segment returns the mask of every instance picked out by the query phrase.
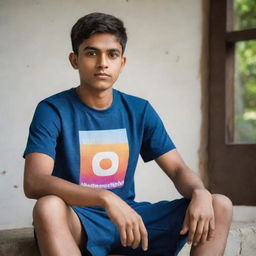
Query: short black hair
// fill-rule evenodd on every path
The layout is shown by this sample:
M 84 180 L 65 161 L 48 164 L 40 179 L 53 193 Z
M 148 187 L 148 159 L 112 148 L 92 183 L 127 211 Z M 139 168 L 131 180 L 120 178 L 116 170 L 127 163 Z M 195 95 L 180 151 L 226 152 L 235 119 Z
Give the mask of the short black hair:
M 72 28 L 71 33 L 71 39 L 73 52 L 78 55 L 78 51 L 80 44 L 82 44 L 84 40 L 95 34 L 100 33 L 109 33 L 115 35 L 117 39 L 121 45 L 122 49 L 122 54 L 124 53 L 127 41 L 127 37 L 126 30 L 122 21 L 114 16 L 108 14 L 95 12 L 89 14 L 82 17 L 76 22 Z

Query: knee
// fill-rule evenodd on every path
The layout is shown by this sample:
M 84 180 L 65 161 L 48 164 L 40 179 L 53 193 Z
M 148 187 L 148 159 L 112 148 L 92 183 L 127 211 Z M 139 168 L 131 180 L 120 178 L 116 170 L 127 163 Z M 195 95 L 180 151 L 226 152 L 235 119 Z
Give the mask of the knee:
M 39 226 L 42 222 L 45 226 L 46 224 L 51 222 L 51 224 L 55 216 L 57 216 L 61 217 L 60 215 L 64 213 L 65 209 L 65 202 L 60 198 L 56 196 L 52 195 L 48 195 L 38 199 L 34 207 L 33 211 L 33 215 L 34 223 Z
M 215 215 L 218 215 L 224 218 L 232 219 L 232 215 L 233 209 L 232 201 L 227 197 L 223 195 L 219 194 L 214 194 L 212 195 L 213 199 L 213 205 L 215 213 Z

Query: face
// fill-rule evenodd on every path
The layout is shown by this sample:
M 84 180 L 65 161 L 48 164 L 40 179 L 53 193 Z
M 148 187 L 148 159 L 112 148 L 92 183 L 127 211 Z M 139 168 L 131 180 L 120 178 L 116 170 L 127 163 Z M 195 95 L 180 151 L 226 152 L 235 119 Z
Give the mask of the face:
M 100 34 L 94 34 L 89 38 L 85 40 L 79 47 L 78 55 L 71 53 L 69 58 L 71 63 L 74 68 L 79 70 L 81 86 L 88 89 L 97 90 L 101 90 L 99 91 L 110 89 L 114 83 L 117 79 L 125 64 L 126 60 L 122 55 L 122 48 L 120 44 L 114 35 L 106 33 Z

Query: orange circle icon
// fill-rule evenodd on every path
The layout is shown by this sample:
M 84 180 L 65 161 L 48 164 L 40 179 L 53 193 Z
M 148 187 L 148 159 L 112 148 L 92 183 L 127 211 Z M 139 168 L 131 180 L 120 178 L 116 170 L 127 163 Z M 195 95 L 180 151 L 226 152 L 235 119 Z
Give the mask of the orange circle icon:
M 99 164 L 101 168 L 105 170 L 109 169 L 112 165 L 112 161 L 108 158 L 105 158 L 101 160 Z

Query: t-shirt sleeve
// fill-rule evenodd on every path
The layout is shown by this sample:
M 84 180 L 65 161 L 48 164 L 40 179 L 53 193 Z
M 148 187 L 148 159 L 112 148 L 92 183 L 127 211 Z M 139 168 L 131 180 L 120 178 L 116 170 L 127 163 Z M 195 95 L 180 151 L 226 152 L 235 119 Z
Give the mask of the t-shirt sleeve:
M 27 142 L 26 148 L 23 155 L 24 159 L 28 153 L 36 152 L 46 154 L 55 159 L 57 142 L 60 131 L 60 120 L 59 116 L 54 108 L 48 103 L 43 101 L 39 103 L 35 111 L 29 130 L 29 134 Z
M 146 162 L 150 161 L 175 148 L 176 148 L 173 142 L 166 131 L 166 130 L 162 121 L 159 116 L 150 104 L 151 103 L 147 103 L 147 105 L 145 109 L 144 124 L 144 131 L 141 149 L 140 153 L 143 160 Z

